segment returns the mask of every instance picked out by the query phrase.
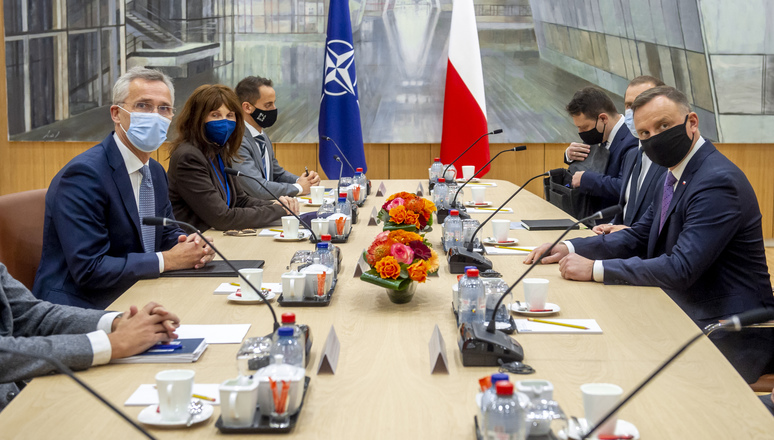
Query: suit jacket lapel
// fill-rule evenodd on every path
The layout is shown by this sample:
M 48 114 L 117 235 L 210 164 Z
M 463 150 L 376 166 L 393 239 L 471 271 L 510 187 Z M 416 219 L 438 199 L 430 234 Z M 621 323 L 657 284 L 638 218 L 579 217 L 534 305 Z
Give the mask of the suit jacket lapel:
M 660 169 L 658 165 L 652 163 L 648 170 L 644 178 L 639 190 L 635 201 L 633 206 L 634 212 L 638 212 L 646 195 L 648 189 L 652 183 Z
M 123 158 L 111 134 L 102 144 L 106 154 L 108 162 L 112 169 L 112 178 L 118 190 L 124 206 L 131 220 L 140 243 L 142 235 L 137 204 L 135 200 L 133 190 Z
M 258 152 L 258 157 L 256 157 L 255 161 L 263 175 L 264 179 L 267 179 L 267 174 L 264 161 L 262 157 L 260 157 L 260 147 L 257 141 L 254 137 L 248 135 L 250 144 L 251 143 L 253 151 Z M 265 133 L 264 136 L 265 139 Z

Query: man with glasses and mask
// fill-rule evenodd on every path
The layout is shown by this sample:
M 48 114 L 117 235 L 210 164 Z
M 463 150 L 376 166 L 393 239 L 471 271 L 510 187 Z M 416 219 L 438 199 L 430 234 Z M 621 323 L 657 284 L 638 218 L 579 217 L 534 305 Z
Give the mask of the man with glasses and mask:
M 141 217 L 173 217 L 168 191 L 167 176 L 162 166 L 150 157 L 166 139 L 168 126 L 174 114 L 174 89 L 169 77 L 158 71 L 138 67 L 130 70 L 120 77 L 113 88 L 113 104 L 109 109 L 116 130 L 99 144 L 74 158 L 54 177 L 47 192 L 42 256 L 33 287 L 35 297 L 54 303 L 97 309 L 104 309 L 138 280 L 157 277 L 164 271 L 188 268 L 200 268 L 212 259 L 213 251 L 194 234 L 188 236 L 177 226 L 158 227 L 142 225 Z
M 542 263 L 558 263 L 562 277 L 574 280 L 592 280 L 609 284 L 656 286 L 662 288 L 700 328 L 739 313 L 758 308 L 774 308 L 774 300 L 767 267 L 761 228 L 761 215 L 754 191 L 743 172 L 700 135 L 698 115 L 691 111 L 686 95 L 671 87 L 663 86 L 645 91 L 636 98 L 632 106 L 634 121 L 644 151 L 655 164 L 667 168 L 661 187 L 644 217 L 630 228 L 611 234 L 570 240 L 554 247 Z M 757 329 L 743 332 L 715 332 L 709 337 L 748 383 L 755 382 L 761 374 L 771 372 L 774 338 L 770 329 Z M 549 248 L 549 243 L 537 247 L 523 262 L 529 264 Z
M 578 130 L 582 143 L 572 142 L 565 152 L 565 162 L 569 165 L 573 162 L 586 160 L 593 145 L 599 145 L 610 153 L 604 170 L 574 171 L 571 184 L 572 188 L 579 188 L 581 193 L 591 197 L 591 211 L 599 210 L 618 203 L 622 182 L 622 164 L 627 152 L 638 145 L 638 141 L 624 125 L 624 117 L 618 113 L 612 100 L 599 88 L 590 86 L 577 91 L 566 108 Z
M 259 179 L 274 196 L 293 196 L 310 194 L 310 187 L 320 183 L 320 176 L 314 171 L 308 171 L 299 177 L 289 172 L 280 166 L 274 154 L 273 146 L 265 130 L 276 122 L 278 111 L 275 105 L 276 94 L 271 79 L 253 76 L 249 76 L 240 81 L 235 90 L 241 104 L 246 127 L 238 154 L 243 161 L 234 163 L 234 168 L 247 175 Z M 255 198 L 273 200 L 272 196 L 256 182 L 249 179 L 242 180 L 244 191 Z

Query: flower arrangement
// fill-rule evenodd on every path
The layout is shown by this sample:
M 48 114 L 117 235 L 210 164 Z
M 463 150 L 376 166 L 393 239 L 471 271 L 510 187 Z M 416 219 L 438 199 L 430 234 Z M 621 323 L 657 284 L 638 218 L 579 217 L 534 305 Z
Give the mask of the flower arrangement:
M 419 197 L 415 194 L 404 192 L 400 192 L 390 196 L 383 205 L 377 216 L 384 224 L 384 231 L 395 230 L 400 230 L 428 232 L 432 230 L 432 213 L 437 211 L 436 207 L 432 201 Z
M 361 280 L 389 289 L 398 290 L 404 290 L 413 282 L 424 283 L 427 279 L 428 274 L 435 273 L 439 267 L 439 257 L 428 242 L 420 235 L 414 232 L 397 229 L 380 233 L 363 255 L 371 269 L 360 276 Z

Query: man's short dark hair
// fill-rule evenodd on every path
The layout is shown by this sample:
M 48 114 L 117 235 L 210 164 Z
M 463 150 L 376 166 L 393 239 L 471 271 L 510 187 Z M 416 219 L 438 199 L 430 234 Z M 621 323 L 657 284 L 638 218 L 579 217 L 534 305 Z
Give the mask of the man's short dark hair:
M 615 105 L 608 95 L 598 87 L 589 86 L 577 91 L 570 102 L 566 107 L 566 111 L 572 116 L 577 116 L 582 114 L 588 118 L 596 120 L 601 113 L 606 113 L 614 116 L 617 112 Z
M 241 102 L 247 102 L 253 105 L 260 97 L 260 87 L 263 86 L 273 87 L 273 83 L 271 79 L 265 78 L 258 76 L 248 76 L 239 82 L 235 89 L 236 94 Z
M 656 87 L 660 87 L 666 85 L 662 80 L 656 77 L 649 75 L 642 75 L 634 78 L 629 82 L 628 87 L 636 86 L 643 84 L 652 84 Z
M 685 112 L 690 112 L 691 110 L 690 104 L 685 94 L 673 87 L 669 86 L 660 86 L 645 91 L 638 96 L 634 101 L 631 108 L 636 114 L 637 109 L 645 105 L 657 97 L 663 96 L 680 106 Z

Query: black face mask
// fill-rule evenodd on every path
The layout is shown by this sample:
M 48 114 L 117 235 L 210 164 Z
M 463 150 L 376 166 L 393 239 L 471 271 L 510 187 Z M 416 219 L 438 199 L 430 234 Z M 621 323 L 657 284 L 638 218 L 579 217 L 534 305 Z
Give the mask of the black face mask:
M 674 167 L 683 160 L 692 147 L 695 136 L 690 139 L 686 133 L 686 125 L 688 121 L 688 116 L 686 116 L 685 122 L 670 128 L 645 140 L 641 140 L 643 149 L 647 156 L 656 164 L 668 168 Z
M 267 128 L 272 126 L 277 120 L 278 109 L 268 110 L 267 111 L 261 110 L 256 107 L 254 111 L 251 114 L 251 116 L 258 125 L 263 128 Z
M 598 117 L 596 122 L 595 120 L 595 126 L 590 130 L 579 133 L 580 138 L 585 144 L 590 145 L 594 145 L 603 143 L 604 134 L 606 127 L 606 122 L 603 126 L 602 132 L 598 131 L 596 127 L 598 121 Z

